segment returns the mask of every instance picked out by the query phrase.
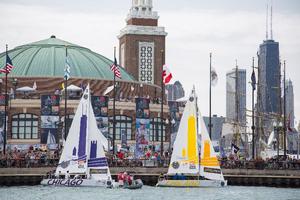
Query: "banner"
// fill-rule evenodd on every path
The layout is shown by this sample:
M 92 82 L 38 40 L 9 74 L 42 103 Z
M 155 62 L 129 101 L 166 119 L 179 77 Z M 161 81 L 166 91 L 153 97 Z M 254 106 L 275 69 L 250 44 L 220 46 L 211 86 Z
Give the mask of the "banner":
M 145 153 L 145 149 L 150 143 L 150 111 L 149 109 L 150 99 L 144 98 L 136 98 L 136 143 L 135 154 L 135 158 L 141 158 Z
M 171 147 L 173 146 L 177 133 L 179 127 L 180 121 L 179 109 L 178 102 L 174 101 L 169 101 L 168 103 L 169 107 L 170 119 L 171 137 Z
M 56 149 L 59 141 L 58 136 L 59 115 L 59 111 L 60 99 L 59 95 L 42 95 L 41 98 L 41 144 L 47 144 L 48 149 Z
M 104 136 L 108 138 L 109 134 L 109 124 L 108 111 L 108 107 L 109 97 L 107 96 L 92 96 L 91 98 L 91 102 L 96 120 L 97 122 L 98 129 L 101 131 Z
M 4 125 L 5 119 L 4 121 L 5 117 L 5 95 L 1 94 L 0 97 L 0 148 L 1 152 L 3 150 L 4 140 Z M 6 124 L 7 126 L 7 122 L 6 120 Z M 6 129 L 7 131 L 7 127 L 6 125 Z M 8 118 L 9 117 L 5 118 L 8 119 Z

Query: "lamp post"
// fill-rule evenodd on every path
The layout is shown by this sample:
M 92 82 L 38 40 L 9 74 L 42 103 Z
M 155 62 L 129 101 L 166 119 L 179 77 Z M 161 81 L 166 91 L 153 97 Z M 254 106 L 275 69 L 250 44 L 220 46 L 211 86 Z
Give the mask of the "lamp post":
M 18 82 L 17 78 L 13 78 L 12 81 L 12 83 L 14 87 L 14 98 L 16 98 L 16 88 L 18 84 Z

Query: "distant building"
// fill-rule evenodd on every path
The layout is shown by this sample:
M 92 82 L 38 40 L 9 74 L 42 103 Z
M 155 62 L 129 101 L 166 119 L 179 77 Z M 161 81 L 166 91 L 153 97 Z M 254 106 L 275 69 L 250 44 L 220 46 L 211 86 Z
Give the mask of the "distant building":
M 260 45 L 259 52 L 259 66 L 258 83 L 259 81 L 258 89 L 258 93 L 260 94 L 258 98 L 259 112 L 267 113 L 271 113 L 280 114 L 280 97 L 281 92 L 280 87 L 281 81 L 281 68 L 279 58 L 279 43 L 272 40 L 266 40 Z
M 290 123 L 290 127 L 293 128 L 294 128 L 294 123 L 295 119 L 294 112 L 294 98 L 293 85 L 291 80 L 286 80 L 286 98 L 286 113 L 287 119 L 288 119 Z
M 185 96 L 185 92 L 182 85 L 179 81 L 177 81 L 173 84 L 169 84 L 165 86 L 167 87 L 165 88 L 167 92 L 165 93 L 167 93 L 167 97 L 168 101 L 174 101 L 181 98 Z
M 227 72 L 226 77 L 226 117 L 228 121 L 234 122 L 238 122 L 243 125 L 247 124 L 246 123 L 246 70 L 244 69 L 234 69 L 231 71 Z
M 217 115 L 213 115 L 211 119 L 212 128 L 211 139 L 213 142 L 215 141 L 219 142 L 220 139 L 222 134 L 222 128 L 224 121 L 225 123 L 225 118 L 221 116 L 219 118 Z M 204 115 L 203 120 L 204 118 L 204 122 L 206 126 L 207 130 L 209 130 L 208 123 L 209 125 L 209 117 L 205 117 Z

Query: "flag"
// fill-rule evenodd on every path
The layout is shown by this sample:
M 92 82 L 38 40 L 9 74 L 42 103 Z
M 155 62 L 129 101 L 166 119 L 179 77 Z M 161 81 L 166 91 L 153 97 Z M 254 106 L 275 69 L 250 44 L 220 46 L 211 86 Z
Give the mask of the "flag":
M 237 154 L 240 149 L 239 148 L 239 147 L 232 143 L 231 146 L 232 154 Z
M 218 77 L 215 69 L 212 67 L 211 70 L 211 80 L 212 86 L 215 86 L 216 85 L 218 81 Z
M 104 96 L 111 92 L 114 88 L 114 85 L 110 85 L 112 86 L 107 87 L 105 91 L 103 93 Z
M 0 68 L 0 73 L 2 73 L 9 74 L 14 67 L 10 58 L 7 53 L 6 56 L 6 64 L 1 70 Z
M 163 66 L 163 71 L 162 75 L 163 79 L 163 83 L 165 84 L 169 83 L 172 78 L 172 73 L 171 73 L 166 65 Z
M 64 78 L 65 80 L 69 80 L 70 76 L 70 62 L 68 56 L 66 56 L 65 63 L 65 67 L 64 71 L 65 73 L 64 74 Z
M 256 90 L 256 80 L 255 71 L 253 70 L 251 77 L 251 81 L 252 89 L 255 90 Z
M 115 76 L 121 79 L 121 73 L 118 67 L 117 61 L 116 57 L 114 61 L 114 62 L 111 67 L 111 71 L 114 72 L 114 76 Z
M 62 90 L 66 89 L 65 88 L 64 83 L 64 81 L 61 85 Z

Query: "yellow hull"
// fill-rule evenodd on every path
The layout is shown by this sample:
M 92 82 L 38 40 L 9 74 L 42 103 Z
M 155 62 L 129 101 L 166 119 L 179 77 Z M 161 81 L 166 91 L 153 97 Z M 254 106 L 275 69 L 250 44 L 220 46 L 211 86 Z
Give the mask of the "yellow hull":
M 163 181 L 159 181 L 156 186 L 159 187 L 222 187 L 227 186 L 227 181 L 207 180 L 161 180 Z

